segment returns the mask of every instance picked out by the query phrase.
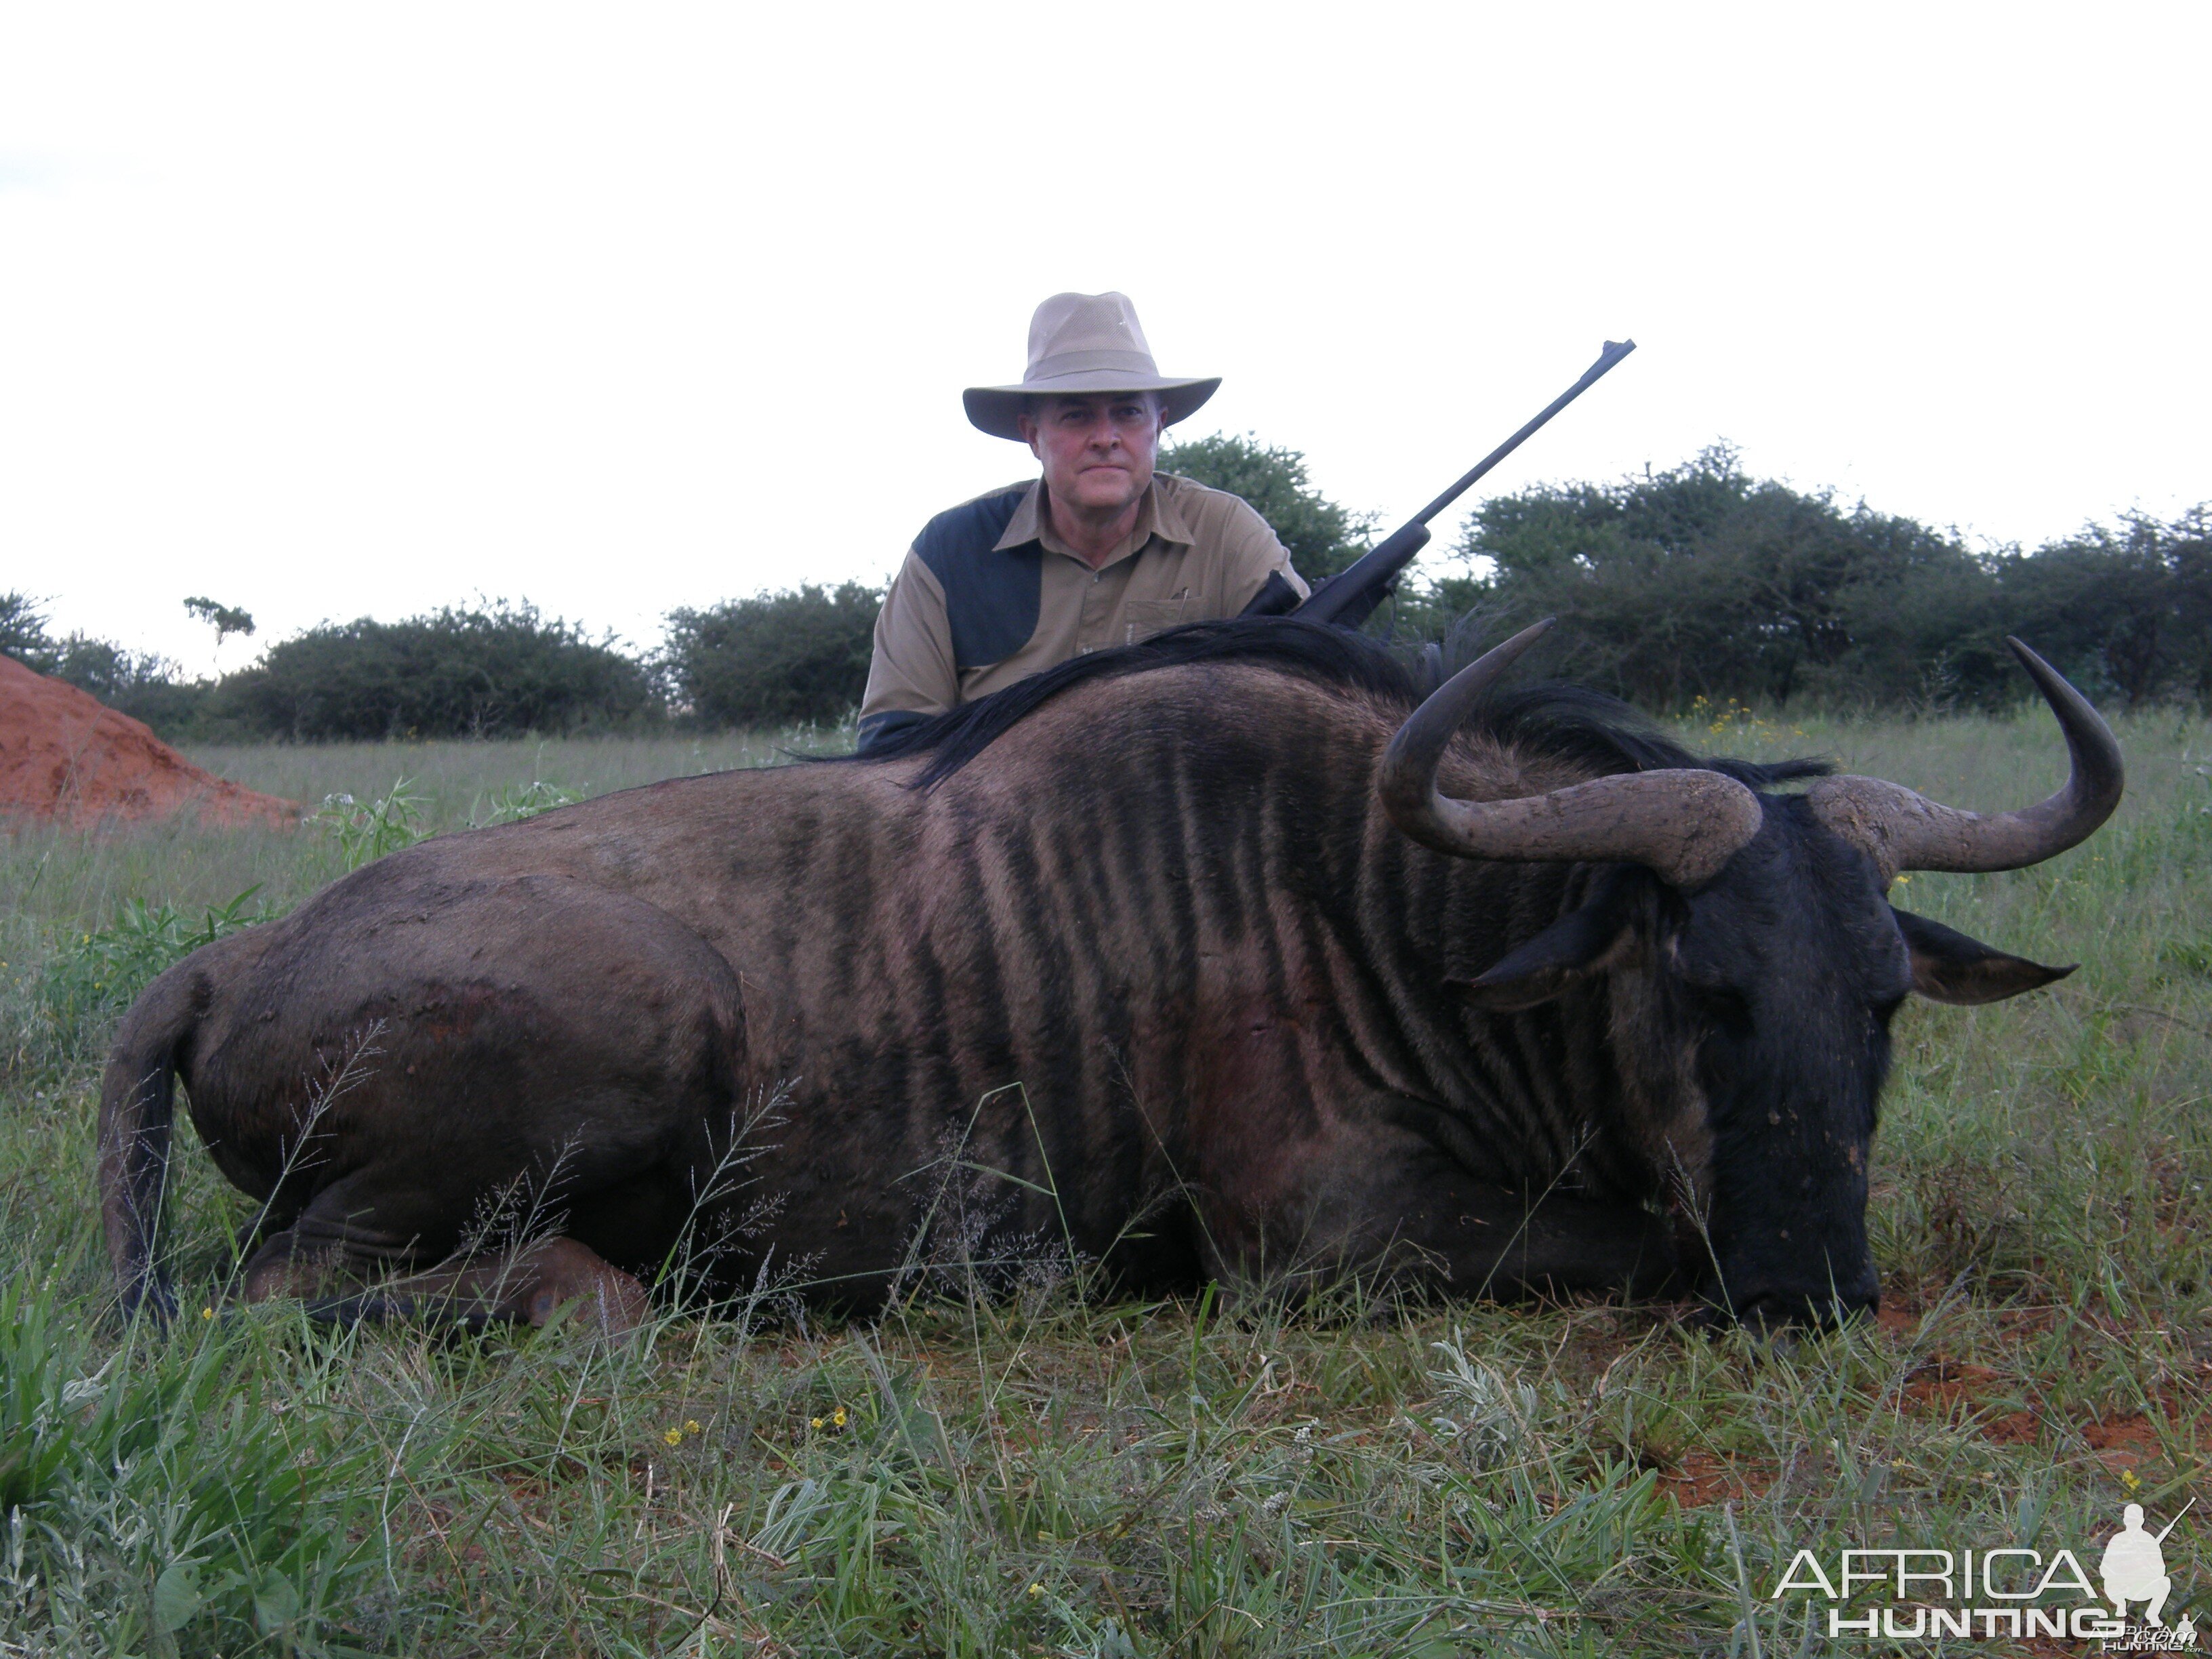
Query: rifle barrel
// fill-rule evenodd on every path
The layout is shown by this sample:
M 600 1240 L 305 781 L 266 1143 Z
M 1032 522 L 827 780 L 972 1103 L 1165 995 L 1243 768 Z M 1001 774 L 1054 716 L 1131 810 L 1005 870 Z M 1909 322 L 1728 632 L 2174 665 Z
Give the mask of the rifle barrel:
M 2192 1496 L 2182 1511 L 2179 1512 L 2156 1536 L 2156 1541 L 2162 1543 L 2174 1528 L 2194 1504 L 2196 1498 Z
M 1574 385 L 1565 391 L 1423 509 L 1415 518 L 1424 524 L 1450 507 L 1460 496 L 1635 349 L 1635 342 L 1606 342 L 1601 355 Z
M 1315 621 L 1331 622 L 1355 629 L 1370 614 L 1405 566 L 1431 538 L 1425 526 L 1636 348 L 1634 341 L 1606 342 L 1601 354 L 1581 378 L 1390 536 L 1340 574 L 1322 584 L 1307 600 L 1289 613 Z

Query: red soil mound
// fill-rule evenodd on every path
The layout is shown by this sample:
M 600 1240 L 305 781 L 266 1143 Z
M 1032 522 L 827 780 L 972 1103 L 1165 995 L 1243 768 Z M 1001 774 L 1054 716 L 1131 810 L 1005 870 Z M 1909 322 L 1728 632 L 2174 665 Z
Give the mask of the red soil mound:
M 44 677 L 10 658 L 0 655 L 0 817 L 16 814 L 84 828 L 108 820 L 160 817 L 191 812 L 212 823 L 296 823 L 298 805 L 217 778 L 183 759 L 141 723 L 118 713 L 67 684 Z

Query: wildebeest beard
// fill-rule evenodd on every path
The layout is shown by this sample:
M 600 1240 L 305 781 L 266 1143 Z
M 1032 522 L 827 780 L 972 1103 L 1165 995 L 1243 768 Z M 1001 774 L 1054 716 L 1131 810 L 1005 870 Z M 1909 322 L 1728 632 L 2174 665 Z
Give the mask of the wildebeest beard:
M 272 1231 L 244 1276 L 247 1295 L 329 1288 L 302 1265 L 403 1271 L 459 1295 L 488 1282 L 466 1254 L 470 1207 L 526 1169 L 563 1158 L 562 1237 L 505 1278 L 490 1314 L 535 1318 L 582 1297 L 611 1324 L 642 1316 L 643 1289 L 708 1224 L 723 1282 L 757 1285 L 769 1261 L 807 1264 L 782 1292 L 865 1310 L 924 1275 L 991 1289 L 1053 1261 L 1129 1290 L 1175 1289 L 1210 1277 L 1294 1288 L 1352 1271 L 1446 1294 L 1696 1293 L 1725 1317 L 1819 1319 L 1874 1304 L 1865 1180 L 1891 1013 L 1909 988 L 1958 1002 L 2013 994 L 2058 975 L 1889 908 L 1884 890 L 1900 867 L 2009 867 L 2080 840 L 2118 799 L 2118 753 L 2087 706 L 2027 655 L 2075 753 L 2071 793 L 2027 812 L 1980 821 L 1817 763 L 1698 761 L 1609 701 L 1568 688 L 1495 690 L 1522 635 L 1425 701 L 1410 672 L 1374 645 L 1337 630 L 1275 620 L 1202 625 L 1076 661 L 905 734 L 890 756 L 676 780 L 398 853 L 334 884 L 291 916 L 206 948 L 156 981 L 124 1023 L 102 1101 L 108 1236 L 127 1297 L 164 1297 L 151 1246 L 173 1070 L 226 1175 L 269 1203 Z M 317 1127 L 330 1156 L 297 1182 L 276 1169 L 299 1062 L 373 1018 L 386 1022 L 380 1063 Z M 781 1123 L 749 1146 L 744 1193 L 705 1205 L 734 1106 L 782 1090 Z

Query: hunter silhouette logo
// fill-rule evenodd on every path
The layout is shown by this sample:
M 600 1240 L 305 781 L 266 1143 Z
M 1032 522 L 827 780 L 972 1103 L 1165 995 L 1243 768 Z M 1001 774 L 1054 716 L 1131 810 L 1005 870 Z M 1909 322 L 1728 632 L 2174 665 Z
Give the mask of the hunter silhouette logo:
M 2112 1605 L 2116 1616 L 2124 1620 L 2129 1602 L 2143 1601 L 2143 1622 L 2153 1626 L 2164 1624 L 2160 1615 L 2173 1586 L 2163 1561 L 2162 1543 L 2181 1518 L 2179 1515 L 2155 1536 L 2145 1529 L 2142 1506 L 2130 1503 L 2123 1511 L 2123 1528 L 2108 1540 L 2099 1568 L 2106 1597 Z
M 2097 1566 L 2104 1604 L 2076 1553 L 2063 1547 L 2049 1555 L 2032 1547 L 1843 1549 L 1835 1558 L 1833 1572 L 1812 1551 L 1799 1549 L 1771 1593 L 1771 1599 L 1807 1593 L 1828 1602 L 1826 1632 L 1831 1639 L 1856 1636 L 1876 1639 L 1933 1642 L 1949 1638 L 2045 1638 L 2100 1642 L 2101 1651 L 2191 1652 L 2198 1646 L 2195 1619 L 2185 1613 L 2170 1627 L 2161 1616 L 2175 1586 L 2164 1556 L 2164 1543 L 2196 1501 L 2193 1498 L 2160 1531 L 2149 1531 L 2141 1504 L 2125 1505 L 2119 1530 L 2107 1537 Z M 2142 1623 L 2130 1623 L 2130 1607 L 2139 1607 Z M 1861 1598 L 1871 1592 L 1881 1599 L 1870 1607 Z

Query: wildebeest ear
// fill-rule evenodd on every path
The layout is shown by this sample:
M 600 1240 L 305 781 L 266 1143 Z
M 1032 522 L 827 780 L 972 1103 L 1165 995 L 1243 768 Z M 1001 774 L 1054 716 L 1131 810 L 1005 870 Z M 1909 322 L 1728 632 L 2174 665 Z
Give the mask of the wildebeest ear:
M 1451 977 L 1479 1006 L 1507 1013 L 1532 1007 L 1559 995 L 1579 980 L 1610 964 L 1609 957 L 1622 942 L 1629 918 L 1631 883 L 1610 879 L 1589 902 L 1516 947 L 1489 969 L 1471 979 L 1455 975 Z
M 1956 1005 L 1977 1005 L 1996 1001 L 2047 985 L 2074 973 L 2076 965 L 2053 968 L 1999 951 L 1965 934 L 1892 906 L 1893 914 L 1910 951 L 1913 990 L 1933 1000 Z

